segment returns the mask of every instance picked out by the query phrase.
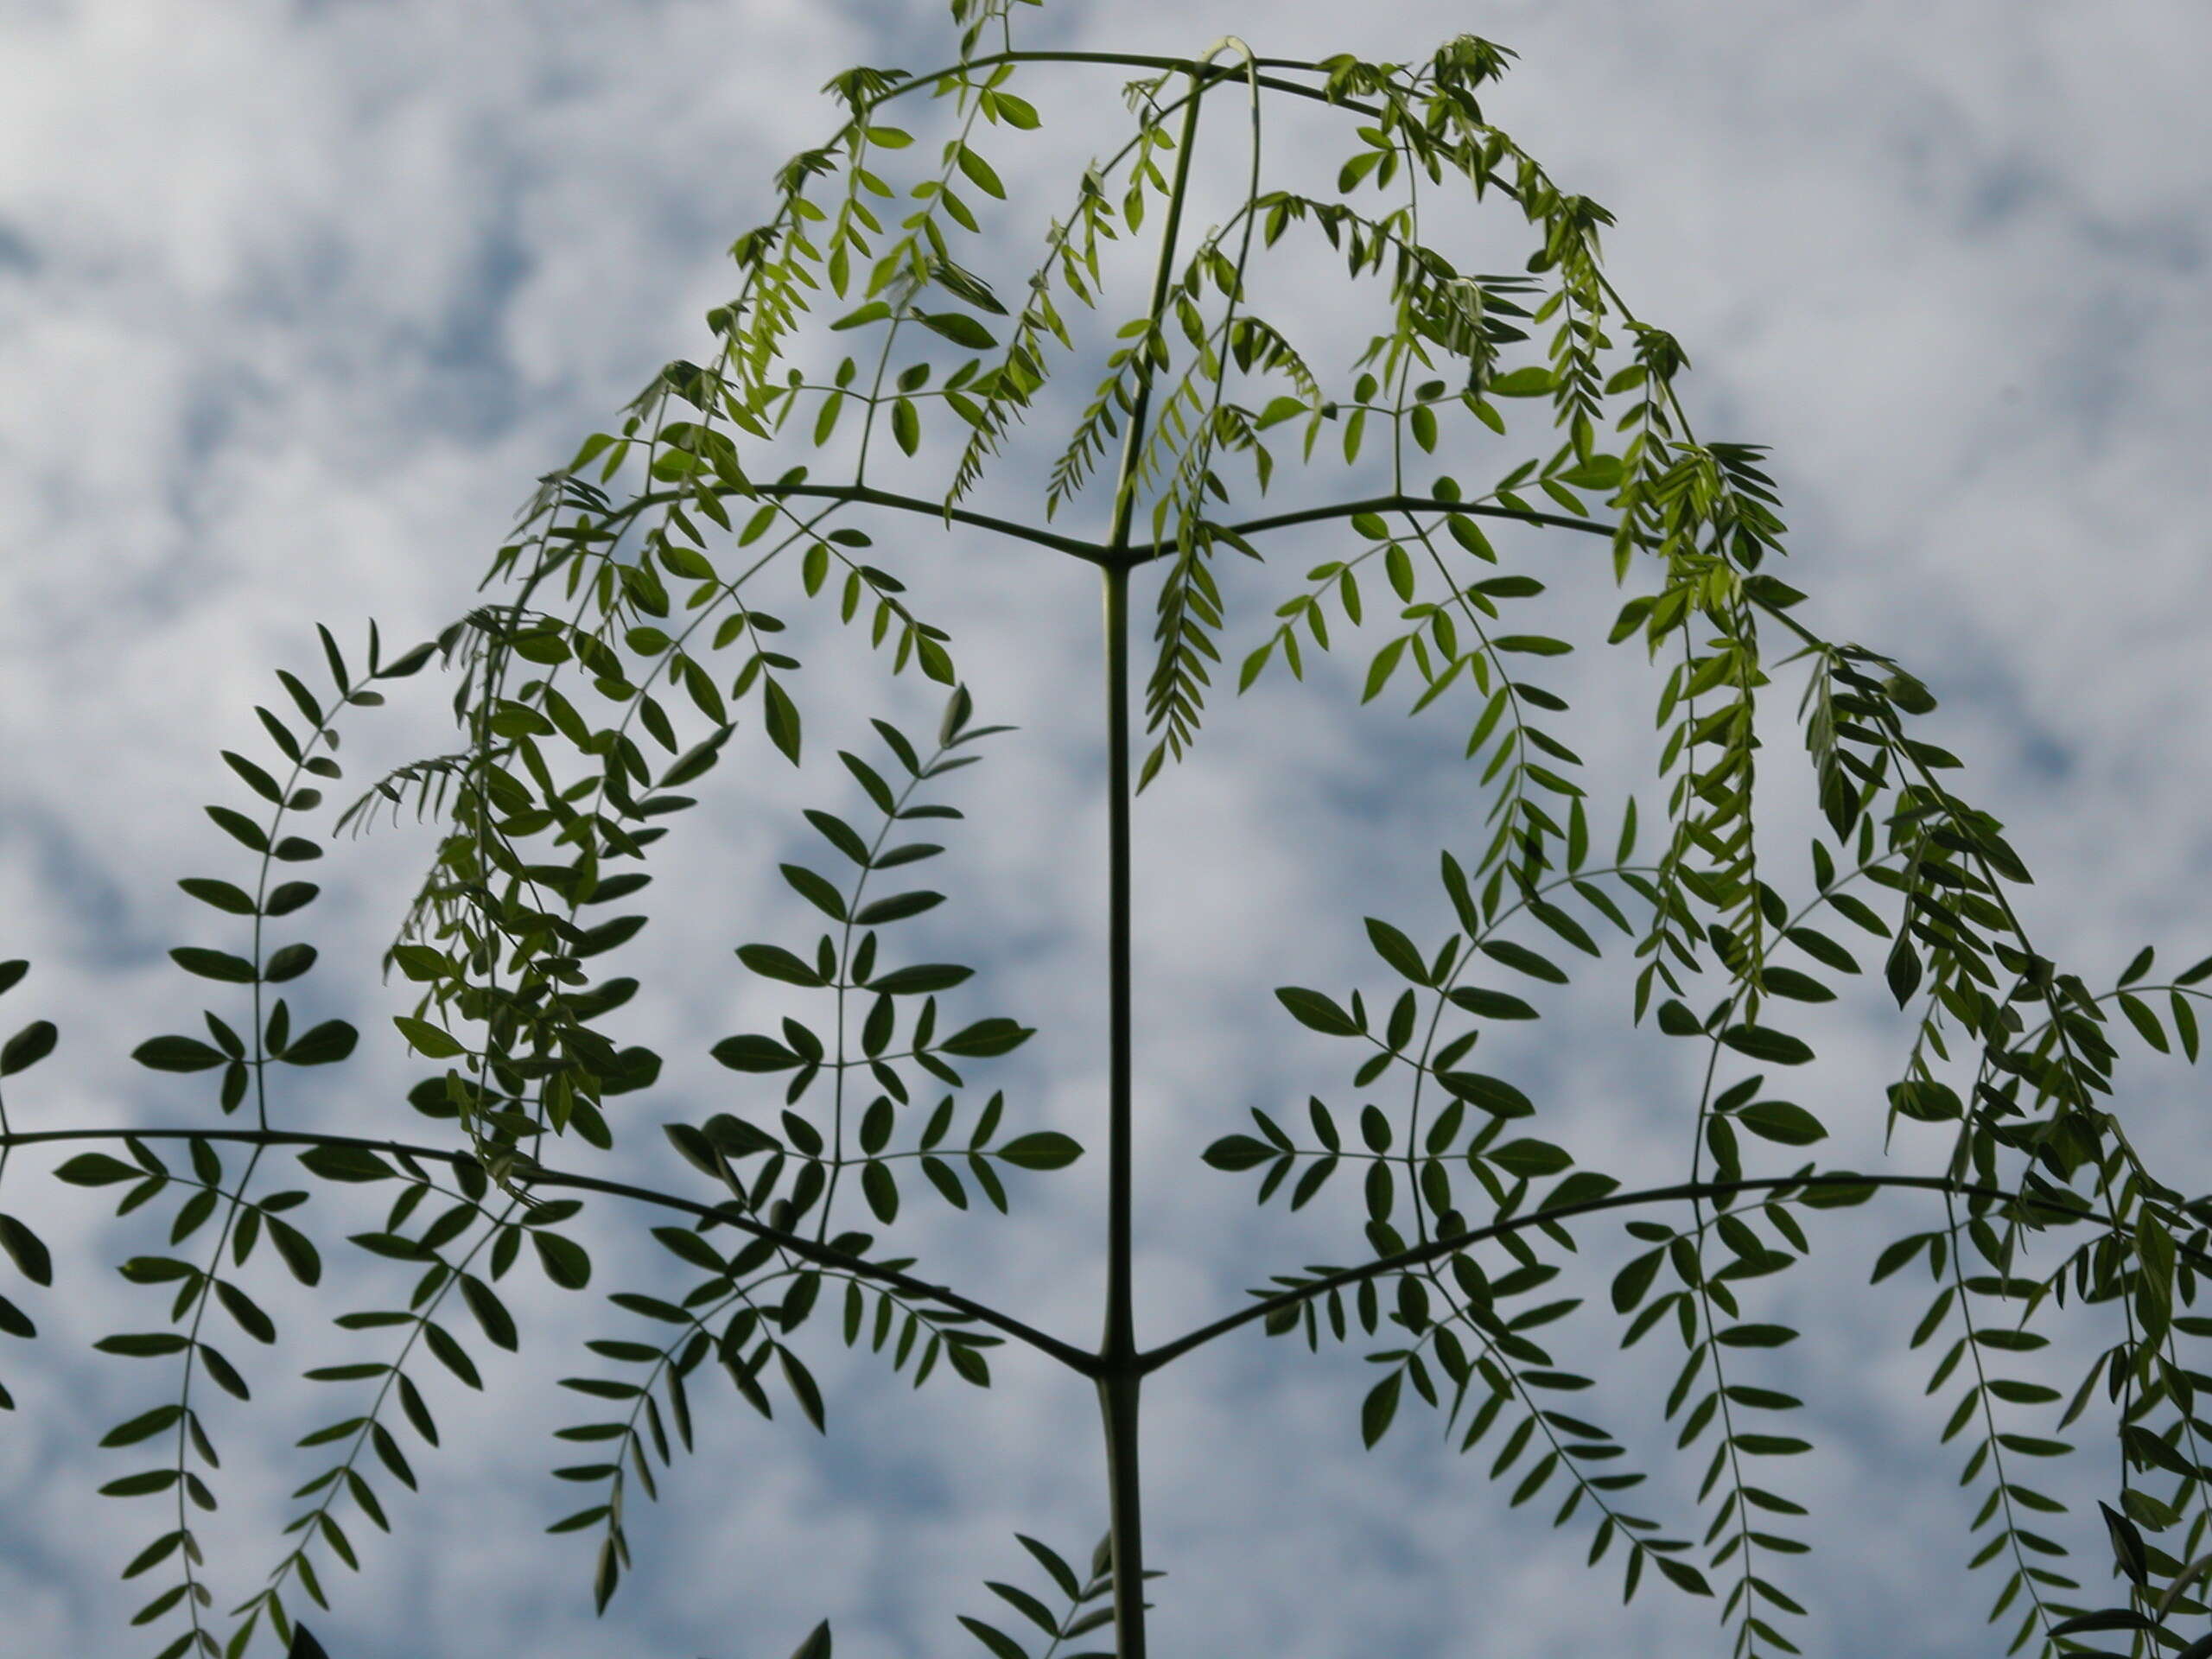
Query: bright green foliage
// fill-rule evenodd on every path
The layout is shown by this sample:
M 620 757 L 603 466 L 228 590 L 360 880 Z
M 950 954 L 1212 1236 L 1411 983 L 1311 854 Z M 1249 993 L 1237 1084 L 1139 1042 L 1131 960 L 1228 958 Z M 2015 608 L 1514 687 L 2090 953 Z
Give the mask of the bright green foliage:
M 1372 1446 L 1413 1399 L 1478 1447 L 1510 1509 L 1546 1495 L 1624 1599 L 1652 1574 L 1714 1602 L 1738 1655 L 1790 1653 L 1805 1509 L 1786 1492 L 1800 1402 L 1755 1379 L 1789 1326 L 1745 1316 L 1745 1282 L 1785 1272 L 1811 1249 L 1801 1217 L 1887 1186 L 1939 1198 L 1942 1219 L 1878 1255 L 1877 1282 L 1924 1264 L 1934 1287 L 1911 1343 L 1934 1356 L 1964 1484 L 1983 1495 L 1975 1564 L 1997 1568 L 2012 1651 L 2126 1631 L 2139 1656 L 2206 1612 L 2196 1580 L 2212 1516 L 2186 1340 L 2212 1198 L 2186 1197 L 2145 1167 L 2121 1130 L 2112 1098 L 2116 1010 L 2144 1044 L 2195 1061 L 2209 961 L 2155 983 L 2148 949 L 2097 994 L 2031 945 L 2012 905 L 2029 876 L 2002 827 L 1944 780 L 1961 763 L 1914 729 L 1936 705 L 1898 664 L 1802 620 L 1756 446 L 1700 441 L 1675 390 L 1687 359 L 1663 330 L 1635 317 L 1602 274 L 1597 203 L 1566 191 L 1489 119 L 1482 104 L 1511 54 L 1471 35 L 1414 64 L 1262 61 L 1233 39 L 1192 60 L 1121 59 L 1133 123 L 1058 201 L 1039 259 L 1017 280 L 1001 273 L 1009 149 L 1043 118 L 1017 91 L 1008 0 L 955 0 L 962 54 L 931 74 L 856 68 L 830 84 L 848 118 L 778 175 L 780 206 L 733 245 L 739 289 L 714 309 L 705 361 L 667 364 L 626 411 L 541 483 L 491 569 L 498 599 L 385 664 L 372 627 L 365 670 L 321 630 L 328 686 L 285 673 L 261 758 L 225 753 L 245 796 L 208 808 L 244 884 L 181 881 L 210 925 L 172 953 L 210 986 L 205 1034 L 157 1035 L 136 1057 L 157 1072 L 211 1073 L 213 1124 L 140 1133 L 16 1130 L 0 1116 L 0 1164 L 41 1140 L 103 1141 L 65 1160 L 65 1183 L 117 1190 L 168 1231 L 122 1267 L 168 1300 L 166 1325 L 99 1344 L 151 1361 L 169 1395 L 103 1443 L 151 1447 L 103 1491 L 158 1499 L 161 1526 L 125 1576 L 162 1586 L 137 1617 L 162 1658 L 234 1656 L 266 1629 L 298 1655 L 321 1651 L 295 1619 L 440 1437 L 416 1379 L 431 1365 L 480 1388 L 477 1344 L 515 1350 L 524 1324 L 509 1306 L 525 1253 L 563 1290 L 594 1277 L 573 1227 L 585 1192 L 666 1211 L 651 1227 L 689 1282 L 679 1293 L 615 1291 L 622 1319 L 560 1386 L 592 1402 L 556 1471 L 586 1490 L 550 1530 L 594 1539 L 602 1609 L 631 1563 L 633 1487 L 654 1497 L 715 1372 L 760 1415 L 827 1429 L 809 1356 L 832 1338 L 920 1382 L 991 1381 L 988 1351 L 1027 1342 L 1127 1405 L 1109 1437 L 1116 1521 L 1084 1578 L 1033 1539 L 1046 1592 L 993 1581 L 1008 1626 L 963 1618 L 999 1659 L 1114 1626 L 1115 1651 L 1143 1659 L 1135 1381 L 1232 1328 L 1361 1344 L 1376 1368 L 1358 1432 Z M 1003 1212 L 1033 1173 L 1059 1171 L 1084 1149 L 969 1076 L 1036 1033 L 968 1007 L 974 970 L 906 957 L 892 928 L 952 901 L 906 869 L 961 816 L 941 796 L 983 738 L 947 635 L 925 620 L 868 525 L 957 523 L 1102 571 L 1110 619 L 1133 571 L 1159 567 L 1136 782 L 1189 755 L 1234 632 L 1239 692 L 1366 627 L 1362 698 L 1460 722 L 1483 819 L 1419 915 L 1363 918 L 1373 963 L 1349 986 L 1274 994 L 1290 1021 L 1350 1046 L 1350 1094 L 1250 1114 L 1205 1160 L 1299 1210 L 1357 1179 L 1370 1255 L 1255 1288 L 1252 1304 L 1148 1353 L 1110 1332 L 1125 1317 L 1128 1241 L 1109 1248 L 1109 1341 L 1092 1352 L 909 1273 L 888 1236 L 916 1202 Z M 901 671 L 950 690 L 934 737 L 874 721 L 880 748 L 838 752 L 812 841 L 779 871 L 817 914 L 802 935 L 732 941 L 763 1002 L 798 1010 L 714 1043 L 727 1109 L 664 1132 L 690 1185 L 664 1192 L 578 1173 L 556 1161 L 613 1144 L 619 1096 L 655 1088 L 661 1057 L 601 1028 L 642 988 L 596 960 L 647 925 L 607 907 L 647 887 L 653 848 L 752 721 L 792 765 L 823 755 L 807 742 L 807 677 L 772 605 L 826 607 Z M 398 769 L 337 817 L 364 827 L 382 806 L 437 815 L 436 857 L 386 963 L 414 1000 L 394 1030 L 429 1065 L 408 1098 L 441 1143 L 293 1133 L 285 1103 L 359 1041 L 343 1021 L 296 1029 L 276 988 L 313 967 L 315 953 L 275 924 L 313 902 L 315 884 L 277 878 L 323 854 L 291 822 L 340 776 L 337 724 L 436 652 L 457 677 L 461 746 Z M 232 1357 L 273 1341 L 253 1274 L 321 1285 L 309 1182 L 392 1194 L 377 1229 L 350 1240 L 417 1276 L 404 1306 L 345 1313 L 369 1357 L 308 1374 L 335 1387 L 286 1553 L 220 1636 L 191 1510 L 213 1510 L 215 1453 L 192 1384 L 251 1391 Z M 1680 1185 L 1635 1192 L 1547 1135 L 1550 1104 L 1477 1058 L 1485 1028 L 1540 1019 L 1569 993 L 1575 967 L 1624 944 L 1636 961 L 1632 1016 L 1694 1050 L 1703 1077 Z M 1656 674 L 1657 845 L 1639 861 L 1637 801 L 1612 801 L 1555 730 L 1567 700 L 1543 679 L 1578 643 L 1524 620 L 1541 579 L 1516 567 L 1526 540 L 1601 537 L 1624 599 L 1600 631 Z M 1876 963 L 1914 1027 L 1891 1121 L 1955 1126 L 1942 1166 L 1862 1175 L 1798 1161 L 1828 1132 L 1780 1093 L 1815 1049 L 1789 1027 Z M 1674 1444 L 1632 1448 L 1574 1399 L 1546 1328 L 1591 1316 L 1554 1283 L 1602 1212 L 1633 1209 L 1609 1297 L 1626 1346 L 1680 1339 L 1663 1401 Z M 1755 709 L 1790 667 L 1826 832 L 1809 849 L 1809 883 L 1763 862 L 1754 837 Z M 1101 310 L 1112 339 L 1024 522 L 965 505 L 1046 397 L 1079 308 Z M 1341 259 L 1377 328 L 1345 379 L 1254 306 L 1268 261 Z M 1519 221 L 1531 245 L 1509 275 L 1467 272 L 1422 237 L 1421 193 L 1465 190 Z M 2117 1432 L 2117 1502 L 2082 1527 L 2028 1472 L 2094 1403 Z M 1268 112 L 1303 99 L 1341 118 L 1348 158 L 1331 186 L 1261 188 Z M 2007 1372 L 2075 1300 L 2126 1315 L 2071 1396 Z M 1266 569 L 1274 532 L 1316 526 L 1338 542 L 1256 623 L 1228 602 L 1224 550 Z M 1654 1455 L 1700 1461 L 1696 1515 L 1661 1513 L 1637 1489 Z M 1249 188 L 1218 224 L 1192 236 L 1183 209 L 1193 179 L 1229 168 Z M 1148 294 L 1113 292 L 1102 255 L 1125 240 L 1154 249 Z M 13 1270 L 35 1287 L 54 1275 L 46 1246 L 0 1213 Z M 0 1046 L 12 1079 L 55 1047 L 54 1026 L 33 1020 Z M 1292 463 L 1324 505 L 1253 510 Z M 1516 445 L 1508 410 L 1550 423 L 1533 453 Z M 0 1332 L 29 1337 L 25 1311 L 0 1295 Z M 2079 1240 L 2031 1274 L 2026 1245 Z M 1125 1092 L 1098 1138 L 1126 1146 Z

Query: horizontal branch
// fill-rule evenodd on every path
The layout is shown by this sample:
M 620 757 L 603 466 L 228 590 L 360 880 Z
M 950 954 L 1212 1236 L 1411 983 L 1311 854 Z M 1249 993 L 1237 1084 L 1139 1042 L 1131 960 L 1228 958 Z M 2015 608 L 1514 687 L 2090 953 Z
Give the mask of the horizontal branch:
M 710 492 L 718 497 L 748 499 L 810 497 L 887 507 L 968 524 L 1067 553 L 1088 563 L 1102 566 L 1110 562 L 1107 549 L 1099 544 L 935 501 L 885 492 L 866 485 L 752 484 L 741 486 L 717 483 Z M 697 493 L 696 487 L 642 493 L 609 518 L 631 517 L 653 505 L 690 500 Z
M 1436 512 L 1497 518 L 1611 537 L 1614 528 L 1592 520 L 1560 514 L 1398 494 L 1292 512 L 1225 527 L 1237 535 L 1251 535 L 1297 524 L 1367 512 Z M 1174 550 L 1175 543 L 1166 543 L 1131 550 L 1133 563 L 1157 557 Z
M 1062 551 L 1096 566 L 1144 564 L 1176 552 L 1179 543 L 1171 539 L 1134 544 L 1124 551 L 1014 521 L 861 485 L 763 484 L 743 486 L 716 485 L 711 492 L 719 497 L 745 499 L 817 498 L 885 507 L 961 523 Z M 1483 517 L 1611 537 L 1612 527 L 1593 520 L 1561 514 L 1433 498 L 1395 494 L 1297 510 L 1222 527 L 1232 534 L 1247 537 L 1283 528 L 1372 512 L 1432 512 Z M 690 499 L 696 490 L 671 490 L 645 493 L 626 504 L 619 516 L 628 517 L 653 505 Z
M 1688 1183 L 1605 1197 L 1522 1214 L 1334 1274 L 1269 1297 L 1136 1357 L 1139 1375 L 1148 1374 L 1218 1336 L 1333 1290 L 1444 1258 L 1485 1241 L 1535 1226 L 1611 1210 L 1764 1191 L 1795 1192 L 1826 1188 L 1908 1188 L 1979 1198 L 2045 1211 L 2064 1222 L 2099 1221 L 2093 1214 L 2028 1193 L 1944 1177 L 1839 1173 Z M 517 1173 L 531 1185 L 569 1188 L 623 1198 L 716 1221 L 772 1241 L 804 1259 L 893 1286 L 911 1294 L 944 1304 L 1028 1344 L 1083 1376 L 1096 1378 L 1102 1371 L 1099 1357 L 943 1286 L 930 1284 L 738 1214 L 733 1206 L 709 1205 L 656 1190 L 534 1165 Z M 313 1133 L 262 1130 L 98 1128 L 0 1133 L 0 1148 L 79 1141 L 204 1140 L 261 1145 L 332 1146 L 381 1152 L 456 1166 L 476 1162 L 474 1154 L 435 1149 L 391 1140 Z M 2212 1257 L 2178 1245 L 2176 1252 L 2199 1270 L 2212 1274 Z M 2124 1224 L 2099 1224 L 2130 1232 Z
M 2095 1220 L 2093 1215 L 2030 1194 L 1937 1176 L 1875 1175 L 1841 1173 L 1690 1183 L 1606 1197 L 1523 1214 L 1442 1240 L 1433 1241 L 1357 1268 L 1345 1269 L 1266 1299 L 1138 1357 L 1141 1374 L 1153 1371 L 1201 1344 L 1255 1320 L 1338 1288 L 1443 1258 L 1483 1242 L 1545 1223 L 1558 1222 L 1602 1211 L 1665 1202 L 1727 1196 L 1751 1191 L 1832 1187 L 1907 1187 L 1995 1199 L 2053 1211 L 2070 1221 Z M 2183 1249 L 2200 1266 L 2212 1270 L 2212 1261 Z
M 518 1178 L 534 1186 L 565 1187 L 632 1199 L 720 1222 L 772 1242 L 804 1259 L 890 1285 L 912 1295 L 944 1304 L 1032 1346 L 1086 1376 L 1096 1375 L 1096 1357 L 941 1285 L 932 1285 L 753 1220 L 724 1205 L 709 1205 L 626 1183 L 550 1169 L 534 1163 L 517 1172 Z M 264 1146 L 343 1147 L 459 1166 L 477 1163 L 474 1153 L 438 1150 L 395 1141 L 315 1133 L 257 1130 L 99 1128 L 0 1133 L 0 1148 L 75 1141 L 157 1140 L 217 1141 Z

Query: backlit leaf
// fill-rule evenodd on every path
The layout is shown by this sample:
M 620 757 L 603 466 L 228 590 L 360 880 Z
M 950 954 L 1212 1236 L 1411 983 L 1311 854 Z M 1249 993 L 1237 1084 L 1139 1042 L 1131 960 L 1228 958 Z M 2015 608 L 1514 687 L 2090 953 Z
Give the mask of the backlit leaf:
M 1808 1145 L 1825 1138 L 1827 1132 L 1816 1117 L 1801 1107 L 1782 1101 L 1765 1101 L 1749 1105 L 1735 1115 L 1736 1121 L 1762 1138 L 1790 1146 Z
M 1057 1132 L 1042 1131 L 1022 1135 L 996 1148 L 996 1156 L 1020 1167 L 1038 1170 L 1050 1170 L 1066 1166 L 1082 1156 L 1082 1147 L 1067 1135 Z
M 225 1057 L 220 1052 L 196 1039 L 174 1034 L 150 1039 L 133 1050 L 132 1058 L 150 1069 L 185 1072 L 210 1069 L 225 1064 Z
M 52 1021 L 40 1020 L 26 1025 L 0 1046 L 0 1077 L 12 1076 L 29 1068 L 53 1052 L 58 1039 L 57 1028 Z
M 1300 1024 L 1329 1035 L 1347 1036 L 1358 1034 L 1359 1025 L 1331 999 L 1318 992 L 1296 987 L 1279 987 L 1274 993 L 1280 1001 Z

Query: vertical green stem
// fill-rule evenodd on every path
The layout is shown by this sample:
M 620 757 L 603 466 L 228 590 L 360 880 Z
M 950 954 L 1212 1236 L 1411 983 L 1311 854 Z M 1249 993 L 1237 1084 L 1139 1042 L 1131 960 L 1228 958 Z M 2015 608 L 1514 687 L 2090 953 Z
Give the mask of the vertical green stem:
M 1109 1193 L 1107 1302 L 1098 1385 L 1105 1434 L 1118 1659 L 1145 1659 L 1138 1418 L 1139 1373 L 1134 1324 L 1132 1281 L 1132 1083 L 1130 811 L 1128 600 L 1128 569 L 1113 564 L 1103 571 L 1108 715 L 1109 892 Z
M 1128 562 L 1114 556 L 1103 566 L 1108 741 L 1109 874 L 1109 1246 L 1106 1313 L 1098 1381 L 1107 1456 L 1117 1659 L 1146 1659 L 1141 1475 L 1138 1452 L 1140 1366 L 1134 1327 L 1132 1271 L 1132 1040 L 1129 717 Z M 1204 83 L 1194 74 L 1184 118 L 1149 313 L 1157 321 L 1166 305 Z M 1135 503 L 1137 470 L 1148 411 L 1152 371 L 1141 367 L 1120 462 L 1110 542 L 1113 555 L 1127 555 Z

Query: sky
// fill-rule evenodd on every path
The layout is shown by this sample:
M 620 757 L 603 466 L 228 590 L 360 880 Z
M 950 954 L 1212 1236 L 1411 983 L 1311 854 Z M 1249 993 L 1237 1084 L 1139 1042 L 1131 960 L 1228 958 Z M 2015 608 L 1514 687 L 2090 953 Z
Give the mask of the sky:
M 56 1057 L 10 1081 L 21 1127 L 212 1121 L 206 1079 L 134 1065 L 128 1052 L 207 1001 L 166 953 L 179 944 L 238 946 L 179 877 L 245 878 L 198 806 L 241 793 L 217 756 L 260 753 L 276 669 L 321 683 L 316 623 L 357 656 L 371 617 L 390 655 L 473 604 L 518 504 L 668 360 L 705 355 L 704 312 L 735 289 L 726 252 L 787 156 L 835 129 L 816 89 L 854 62 L 920 69 L 949 58 L 952 36 L 935 4 L 0 1 L 0 953 L 34 969 L 0 1017 L 61 1027 Z M 2202 455 L 2211 435 L 2212 18 L 2180 3 L 1332 4 L 1055 1 L 1016 18 L 1033 48 L 1185 53 L 1236 33 L 1267 56 L 1415 57 L 1471 29 L 1520 54 L 1484 110 L 1568 188 L 1617 214 L 1606 268 L 1638 314 L 1678 337 L 1687 407 L 1706 438 L 1766 444 L 1790 527 L 1785 575 L 1828 636 L 1897 657 L 1942 701 L 1929 731 L 2039 877 L 2020 901 L 2038 948 L 2096 986 L 2147 943 L 2177 969 L 2212 950 Z M 831 1432 L 818 1439 L 786 1407 L 762 1423 L 725 1388 L 702 1387 L 698 1452 L 628 1522 L 638 1570 L 593 1617 L 589 1544 L 540 1531 L 578 1491 L 552 1429 L 585 1418 L 555 1385 L 601 1365 L 581 1344 L 637 1334 L 608 1289 L 670 1287 L 640 1217 L 595 1203 L 576 1225 L 597 1263 L 591 1287 L 568 1295 L 517 1273 L 519 1357 L 476 1344 L 488 1389 L 426 1377 L 443 1449 L 414 1454 L 423 1491 L 385 1484 L 396 1535 L 352 1525 L 365 1571 L 324 1573 L 335 1608 L 313 1624 L 334 1659 L 517 1652 L 775 1659 L 832 1618 L 840 1659 L 978 1652 L 960 1613 L 1019 1624 L 983 1584 L 1042 1585 L 1014 1534 L 1086 1553 L 1104 1524 L 1096 1407 L 1085 1386 L 1032 1356 L 995 1349 L 988 1393 L 940 1375 L 920 1390 L 810 1331 Z M 1294 1217 L 1198 1152 L 1248 1109 L 1362 1098 L 1341 1048 L 1290 1024 L 1269 992 L 1284 982 L 1341 995 L 1383 983 L 1360 918 L 1380 916 L 1433 944 L 1450 929 L 1437 850 L 1476 851 L 1484 799 L 1459 759 L 1463 718 L 1356 705 L 1372 625 L 1303 683 L 1219 684 L 1190 760 L 1168 769 L 1136 812 L 1140 1336 L 1148 1343 L 1246 1300 L 1245 1289 L 1305 1263 L 1356 1259 L 1360 1212 L 1348 1182 Z M 1605 1650 L 1701 1656 L 1726 1650 L 1711 1605 L 1649 1583 L 1624 1611 L 1616 1561 L 1586 1571 L 1584 1519 L 1552 1529 L 1411 1406 L 1382 1445 L 1363 1452 L 1357 1419 L 1371 1368 L 1245 1330 L 1147 1385 L 1154 1652 L 1536 1659 Z M 951 633 L 980 719 L 1018 725 L 944 791 L 967 812 L 930 870 L 952 899 L 900 942 L 977 968 L 967 1015 L 1012 1014 L 1039 1035 L 978 1071 L 1010 1122 L 1074 1134 L 1092 1153 L 1068 1171 L 1014 1179 L 1013 1216 L 965 1217 L 910 1194 L 902 1247 L 926 1270 L 1071 1340 L 1089 1341 L 1099 1309 L 1103 963 L 1096 577 L 1035 549 L 899 524 L 879 534 L 918 609 Z M 1815 1615 L 1785 1627 L 1806 1652 L 1984 1655 L 1998 1567 L 1967 1574 L 1979 1490 L 1940 1440 L 1952 1395 L 1907 1345 L 1929 1291 L 1867 1269 L 1889 1237 L 1934 1224 L 1888 1198 L 1819 1222 L 1813 1252 L 1760 1305 L 1807 1334 L 1758 1375 L 1803 1395 L 1815 1444 L 1784 1476 L 1815 1551 L 1776 1575 Z M 625 1038 L 668 1057 L 663 1084 L 623 1098 L 607 1173 L 682 1186 L 655 1131 L 741 1106 L 746 1085 L 706 1057 L 798 1002 L 747 978 L 729 953 L 814 931 L 777 861 L 823 857 L 798 812 L 861 801 L 830 752 L 879 753 L 870 715 L 919 734 L 938 692 L 783 599 L 806 662 L 807 766 L 794 772 L 749 715 L 698 810 L 677 820 L 647 906 L 654 919 L 619 958 L 645 982 Z M 33 1221 L 55 1249 L 50 1293 L 6 1283 L 41 1325 L 36 1344 L 0 1341 L 0 1655 L 156 1652 L 116 1573 L 162 1525 L 161 1502 L 94 1496 L 136 1464 L 95 1444 L 113 1424 L 161 1402 L 164 1363 L 93 1354 L 107 1332 L 160 1325 L 159 1294 L 114 1274 L 163 1244 L 26 1154 L 10 1164 L 0 1206 Z M 326 1295 L 288 1291 L 271 1259 L 247 1276 L 283 1332 L 251 1362 L 255 1400 L 221 1414 L 210 1573 L 223 1605 L 242 1599 L 284 1548 L 287 1493 L 321 1466 L 290 1443 L 338 1415 L 343 1388 L 302 1370 L 374 1354 L 341 1309 L 399 1305 L 407 1277 L 341 1242 L 376 1224 L 375 1198 L 317 1190 Z M 1485 1048 L 1591 1166 L 1673 1179 L 1688 1166 L 1696 1083 L 1677 1046 L 1630 1029 L 1626 945 Z M 287 1120 L 329 1130 L 429 1138 L 374 963 L 431 849 L 407 823 L 338 842 L 302 921 L 323 954 L 296 1001 L 369 1034 L 346 1066 L 288 1077 Z M 1653 820 L 1651 679 L 1601 639 L 1618 601 L 1599 544 L 1499 538 L 1510 564 L 1542 572 L 1556 628 L 1578 640 L 1562 732 Z M 1616 1227 L 1586 1229 L 1569 1281 L 1598 1298 L 1561 1338 L 1599 1380 L 1590 1414 L 1615 1427 L 1660 1508 L 1698 1536 L 1700 1455 L 1675 1452 L 1656 1402 L 1677 1363 L 1661 1337 L 1621 1356 L 1604 1277 L 1624 1256 Z M 1822 1050 L 1792 1092 L 1827 1117 L 1834 1161 L 1882 1158 L 1882 1093 L 1909 1040 L 1892 1006 L 1858 988 L 1796 1027 Z M 1046 118 L 989 152 L 1032 221 L 1118 131 L 1120 71 L 1039 67 L 1016 82 Z M 2203 1173 L 2201 1084 L 2124 1039 L 2122 1112 L 2170 1179 L 2194 1192 Z M 348 732 L 350 786 L 447 744 L 448 689 L 429 671 Z M 1761 846 L 1805 886 L 1795 670 L 1776 670 Z M 1230 577 L 1233 651 L 1306 566 L 1344 545 L 1311 533 Z M 2093 1586 L 2106 1583 L 2094 1501 L 2107 1453 L 2050 1479 L 2075 1505 L 2062 1526 Z M 1324 188 L 1351 140 L 1287 120 L 1269 162 Z M 1353 340 L 1315 270 L 1291 269 L 1281 296 L 1311 327 Z M 1517 265 L 1510 219 L 1466 214 L 1467 267 Z M 1034 512 L 1019 442 L 981 499 Z M 2050 1372 L 2070 1383 L 2102 1337 L 2076 1322 Z M 1241 187 L 1242 142 L 1224 139 L 1199 199 Z M 1033 424 L 1065 427 L 1078 373 Z

